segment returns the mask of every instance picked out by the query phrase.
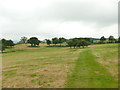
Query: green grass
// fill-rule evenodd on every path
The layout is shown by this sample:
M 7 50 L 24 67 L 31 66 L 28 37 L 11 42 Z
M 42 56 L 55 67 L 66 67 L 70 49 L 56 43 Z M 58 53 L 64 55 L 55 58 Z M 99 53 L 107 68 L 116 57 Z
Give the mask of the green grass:
M 72 75 L 68 77 L 68 79 L 66 87 L 71 88 L 116 88 L 117 86 L 117 84 L 118 82 L 114 80 L 114 78 L 110 75 L 111 74 L 107 72 L 105 68 L 104 68 L 96 61 L 96 57 L 92 54 L 91 50 L 86 50 L 81 53 L 80 54 L 75 66 L 73 70 L 73 71 Z
M 38 76 L 36 75 L 38 74 L 34 73 L 29 76 L 33 77 Z
M 22 88 L 20 87 L 29 88 L 62 88 L 66 87 L 81 88 L 89 88 L 87 87 L 94 88 L 107 88 L 113 87 L 111 88 L 117 87 L 117 82 L 118 80 L 117 73 L 118 61 L 117 63 L 118 55 L 118 49 L 117 44 L 101 44 L 99 45 L 90 45 L 90 46 L 83 49 L 71 49 L 68 47 L 46 47 L 41 45 L 41 47 L 37 47 L 31 48 L 33 47 L 27 47 L 27 45 L 19 45 L 14 48 L 9 48 L 2 54 L 3 66 L 2 65 L 3 71 L 3 88 Z M 16 52 L 11 52 L 11 51 L 15 51 Z
M 31 80 L 31 82 L 35 82 L 35 80 Z

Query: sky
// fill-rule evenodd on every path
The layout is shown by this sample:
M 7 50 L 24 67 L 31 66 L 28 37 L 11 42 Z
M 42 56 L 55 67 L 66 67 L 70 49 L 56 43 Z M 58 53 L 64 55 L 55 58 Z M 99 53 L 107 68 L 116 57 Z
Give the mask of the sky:
M 22 36 L 25 36 L 29 38 L 32 37 L 37 37 L 40 39 L 38 40 L 50 39 L 54 37 L 63 37 L 67 38 L 82 37 L 90 37 L 99 38 L 104 35 L 107 39 L 110 35 L 113 35 L 116 39 L 118 36 L 118 1 L 120 0 L 0 0 L 0 38 L 10 39 L 19 41 Z

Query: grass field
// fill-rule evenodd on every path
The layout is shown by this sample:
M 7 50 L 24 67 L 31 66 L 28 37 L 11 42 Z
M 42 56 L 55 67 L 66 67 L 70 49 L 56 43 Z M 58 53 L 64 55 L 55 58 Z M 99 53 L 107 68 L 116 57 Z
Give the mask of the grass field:
M 75 48 L 77 49 L 71 49 L 68 47 L 46 47 L 42 43 L 41 47 L 35 47 L 33 48 L 29 47 L 28 48 L 26 44 L 24 45 L 17 45 L 15 48 L 11 49 L 12 48 L 7 49 L 5 53 L 2 54 L 3 70 L 3 77 L 2 75 L 3 80 L 2 84 L 4 88 L 117 88 L 118 86 L 118 45 L 116 44 L 111 44 L 91 45 L 83 49 Z

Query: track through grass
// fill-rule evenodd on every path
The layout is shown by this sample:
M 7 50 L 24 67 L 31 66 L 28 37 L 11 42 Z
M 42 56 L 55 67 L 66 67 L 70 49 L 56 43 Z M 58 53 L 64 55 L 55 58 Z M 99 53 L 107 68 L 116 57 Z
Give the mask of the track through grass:
M 96 61 L 96 57 L 93 55 L 91 50 L 89 49 L 87 49 L 80 53 L 78 60 L 77 59 L 76 64 L 72 72 L 73 72 L 68 78 L 67 84 L 66 87 L 69 88 L 117 88 L 117 83 L 119 83 L 115 80 L 114 79 L 108 71 L 107 73 L 107 70 L 103 67 Z

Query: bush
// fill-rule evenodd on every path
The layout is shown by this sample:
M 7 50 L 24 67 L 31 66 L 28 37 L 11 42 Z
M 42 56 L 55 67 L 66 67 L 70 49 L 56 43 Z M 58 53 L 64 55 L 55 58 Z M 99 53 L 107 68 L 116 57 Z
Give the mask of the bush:
M 76 48 L 74 47 L 79 47 L 79 49 L 82 45 L 83 49 L 85 45 L 86 46 L 90 45 L 90 42 L 87 41 L 83 39 L 79 39 L 75 38 L 73 39 L 68 42 L 67 43 L 70 48 L 72 47 Z

